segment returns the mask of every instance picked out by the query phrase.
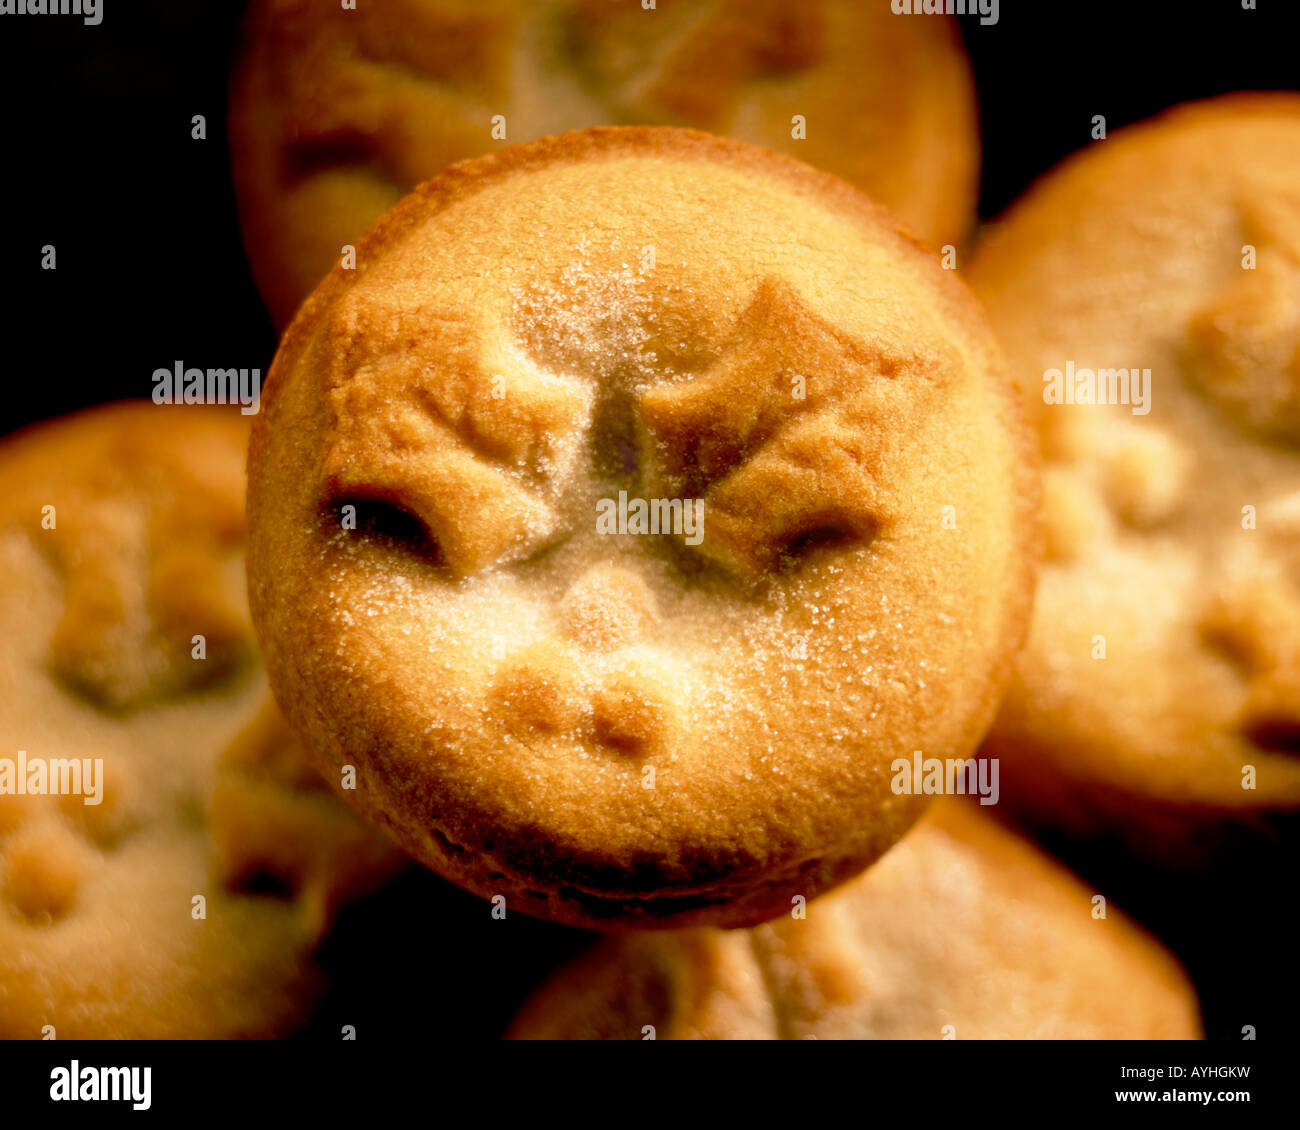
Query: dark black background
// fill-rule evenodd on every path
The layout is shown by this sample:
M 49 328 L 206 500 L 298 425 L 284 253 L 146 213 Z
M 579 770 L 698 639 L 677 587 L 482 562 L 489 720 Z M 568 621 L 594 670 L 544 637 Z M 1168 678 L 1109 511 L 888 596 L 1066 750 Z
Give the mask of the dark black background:
M 4 216 L 2 317 L 6 379 L 0 432 L 97 402 L 150 395 L 153 369 L 179 359 L 198 366 L 268 367 L 276 340 L 244 263 L 229 177 L 225 130 L 225 88 L 230 48 L 243 4 L 226 0 L 104 0 L 104 23 L 90 28 L 73 18 L 0 16 L 0 199 Z M 980 88 L 984 151 L 981 216 L 995 216 L 1036 176 L 1088 141 L 1093 114 L 1104 114 L 1111 130 L 1185 100 L 1241 89 L 1300 88 L 1296 0 L 1259 0 L 1260 11 L 1243 11 L 1239 0 L 1154 4 L 1128 0 L 1003 0 L 998 25 L 961 20 Z M 422 1034 L 432 1042 L 497 1036 L 520 996 L 559 958 L 586 943 L 586 936 L 515 915 L 505 924 L 490 921 L 484 903 L 414 871 L 382 895 L 347 912 L 323 955 L 341 982 L 306 1034 L 334 1039 L 345 1022 L 371 1034 Z M 1291 1030 L 1299 997 L 1292 910 L 1297 884 L 1295 852 L 1249 850 L 1207 875 L 1177 878 L 1132 866 L 1125 857 L 1061 842 L 1051 846 L 1172 944 L 1197 978 L 1210 1036 L 1238 1040 L 1242 1024 L 1257 1025 L 1260 1040 Z M 40 248 L 49 242 L 58 248 L 58 271 L 40 270 Z M 207 141 L 190 139 L 193 114 L 207 116 Z

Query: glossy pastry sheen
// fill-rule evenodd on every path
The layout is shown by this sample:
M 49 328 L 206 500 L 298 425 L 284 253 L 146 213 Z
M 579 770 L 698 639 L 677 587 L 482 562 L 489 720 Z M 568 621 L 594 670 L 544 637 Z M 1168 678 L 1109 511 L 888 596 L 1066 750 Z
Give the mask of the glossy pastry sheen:
M 997 223 L 969 273 L 1030 396 L 1044 451 L 1047 552 L 1031 639 L 987 752 L 1002 759 L 1003 794 L 1028 817 L 1077 831 L 1116 830 L 1142 851 L 1172 859 L 1188 857 L 1217 842 L 1211 830 L 1300 804 L 1300 95 L 1240 95 L 1187 106 L 1094 144 L 1043 179 Z M 1045 371 L 1083 370 L 1150 370 L 1147 404 L 1044 403 Z M 1105 399 L 1123 399 L 1124 384 L 1112 391 L 1108 376 Z
M 843 176 L 886 204 L 920 237 L 934 246 L 963 239 L 973 215 L 979 164 L 978 124 L 971 75 L 954 21 L 945 17 L 897 18 L 887 4 L 840 0 L 661 0 L 650 10 L 635 0 L 386 0 L 345 7 L 311 0 L 255 0 L 249 10 L 230 96 L 232 162 L 245 240 L 255 276 L 277 323 L 286 324 L 301 301 L 377 217 L 417 184 L 454 162 L 548 134 L 597 125 L 665 124 L 701 128 L 773 148 Z
M 891 791 L 894 757 L 966 755 L 991 719 L 1027 618 L 1032 582 L 1036 472 L 1014 392 L 981 315 L 954 275 L 897 233 L 887 215 L 843 182 L 764 150 L 684 130 L 608 129 L 565 135 L 457 166 L 391 211 L 359 244 L 357 271 L 335 270 L 309 300 L 281 343 L 255 427 L 250 466 L 250 599 L 276 695 L 331 782 L 353 765 L 359 785 L 344 795 L 437 872 L 520 910 L 579 924 L 756 923 L 855 874 L 904 832 L 924 800 Z M 597 515 L 630 499 L 701 501 L 702 533 L 601 533 Z
M 248 423 L 242 416 L 200 407 L 164 408 L 144 402 L 108 406 L 33 427 L 0 444 L 0 758 L 28 766 L 21 793 L 6 785 L 0 799 L 0 1038 L 211 1038 L 279 1035 L 302 1023 L 323 983 L 312 956 L 339 900 L 372 886 L 397 865 L 400 854 L 323 789 L 267 696 L 248 622 L 242 574 L 244 463 Z M 58 783 L 82 790 L 51 795 L 49 765 L 74 760 L 79 772 L 61 769 Z
M 747 931 L 696 930 L 608 939 L 546 983 L 526 1002 L 507 1035 L 516 1039 L 1189 1039 L 1201 1037 L 1198 1003 L 1185 975 L 1171 955 L 1111 906 L 1098 918 L 1094 893 L 1057 865 L 966 802 L 939 801 L 913 831 L 867 873 L 806 907 L 806 918 L 783 918 Z

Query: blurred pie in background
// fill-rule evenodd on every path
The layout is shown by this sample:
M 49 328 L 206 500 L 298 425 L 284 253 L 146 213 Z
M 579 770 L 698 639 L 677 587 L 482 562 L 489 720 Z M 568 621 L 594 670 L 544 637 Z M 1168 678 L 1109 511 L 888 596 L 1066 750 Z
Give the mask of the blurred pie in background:
M 232 163 L 245 242 L 257 284 L 278 326 L 285 326 L 301 301 L 372 223 L 413 188 L 454 162 L 544 135 L 597 125 L 663 124 L 700 128 L 782 151 L 847 179 L 889 208 L 930 247 L 962 241 L 974 217 L 979 166 L 978 118 L 972 76 L 955 21 L 945 17 L 900 19 L 885 4 L 843 0 L 661 0 L 650 11 L 630 0 L 391 0 L 349 8 L 308 0 L 253 0 L 243 30 L 229 99 Z

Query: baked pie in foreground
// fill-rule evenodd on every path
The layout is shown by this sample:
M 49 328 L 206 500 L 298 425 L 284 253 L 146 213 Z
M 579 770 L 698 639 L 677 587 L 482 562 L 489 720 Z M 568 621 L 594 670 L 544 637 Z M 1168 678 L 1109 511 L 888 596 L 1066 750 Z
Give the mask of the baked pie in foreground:
M 356 270 L 334 269 L 299 312 L 270 369 L 251 449 L 249 581 L 253 614 L 277 698 L 323 774 L 363 813 L 439 874 L 528 913 L 586 926 L 748 925 L 844 881 L 876 858 L 917 818 L 926 800 L 891 789 L 895 757 L 968 757 L 993 716 L 1029 613 L 1036 546 L 1037 469 L 1018 399 L 981 313 L 955 276 L 899 233 L 889 215 L 842 181 L 762 149 L 689 131 L 632 127 L 570 133 L 455 166 L 390 211 L 359 244 Z M 601 532 L 601 510 L 618 498 L 642 500 L 661 515 L 658 532 Z M 702 501 L 702 537 L 691 540 L 670 509 Z

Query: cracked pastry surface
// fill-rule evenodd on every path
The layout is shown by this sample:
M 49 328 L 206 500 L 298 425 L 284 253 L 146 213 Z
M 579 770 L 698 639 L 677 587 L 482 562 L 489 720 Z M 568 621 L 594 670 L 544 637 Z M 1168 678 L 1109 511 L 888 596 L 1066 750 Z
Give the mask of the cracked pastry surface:
M 1111 906 L 1102 920 L 1092 916 L 1093 891 L 1036 849 L 980 812 L 973 802 L 943 799 L 868 872 L 806 906 L 806 918 L 785 917 L 749 930 L 700 929 L 607 939 L 554 976 L 525 1002 L 506 1036 L 515 1039 L 646 1039 L 699 1039 L 1193 1039 L 1202 1036 L 1198 1004 L 1187 977 L 1171 954 Z
M 269 376 L 250 459 L 250 599 L 275 694 L 329 781 L 353 765 L 363 785 L 346 797 L 440 874 L 527 912 L 577 924 L 615 927 L 756 922 L 843 880 L 877 857 L 918 815 L 923 798 L 894 796 L 889 783 L 894 756 L 969 754 L 991 717 L 1028 615 L 1035 542 L 1036 467 L 998 351 L 969 295 L 867 198 L 826 174 L 737 142 L 671 129 L 602 129 L 564 135 L 457 166 L 391 211 L 360 243 L 357 271 L 335 270 L 286 333 Z M 627 496 L 703 500 L 703 536 L 597 532 L 597 503 Z
M 962 242 L 972 219 L 980 163 L 974 86 L 955 22 L 948 18 L 898 19 L 885 5 L 836 0 L 660 0 L 654 11 L 620 0 L 388 0 L 351 9 L 303 0 L 259 0 L 251 5 L 231 90 L 231 144 L 243 231 L 254 274 L 277 324 L 286 325 L 300 302 L 374 220 L 418 184 L 455 162 L 534 138 L 597 125 L 673 125 L 703 129 L 776 149 L 842 176 L 888 206 L 929 246 Z M 795 114 L 806 121 L 806 137 L 793 139 Z M 505 118 L 505 139 L 492 134 L 496 114 Z
M 87 806 L 80 795 L 0 795 L 0 1038 L 40 1039 L 49 1025 L 58 1038 L 209 1038 L 279 1035 L 300 1024 L 323 983 L 312 956 L 339 902 L 374 885 L 396 866 L 400 854 L 324 790 L 269 700 L 248 618 L 243 580 L 243 499 L 247 420 L 206 408 L 167 409 L 143 402 L 110 405 L 30 428 L 0 442 L 0 624 L 0 758 L 103 760 L 101 803 Z M 206 899 L 206 919 L 193 918 L 195 895 Z M 192 657 L 198 635 L 205 637 L 206 659 Z
M 1033 819 L 1082 832 L 1117 828 L 1146 851 L 1177 858 L 1210 828 L 1300 806 L 1300 280 L 1300 96 L 1236 95 L 1182 107 L 1091 146 L 1045 177 L 997 223 L 975 257 L 969 276 L 1029 392 L 1044 452 L 1047 550 L 1030 641 L 987 751 L 1003 760 L 1003 795 Z M 1139 416 L 1123 405 L 1047 405 L 1040 395 L 1043 371 L 1069 360 L 1083 368 L 1143 366 L 1151 370 L 1150 411 Z M 1105 637 L 1105 659 L 1093 658 L 1097 637 Z

